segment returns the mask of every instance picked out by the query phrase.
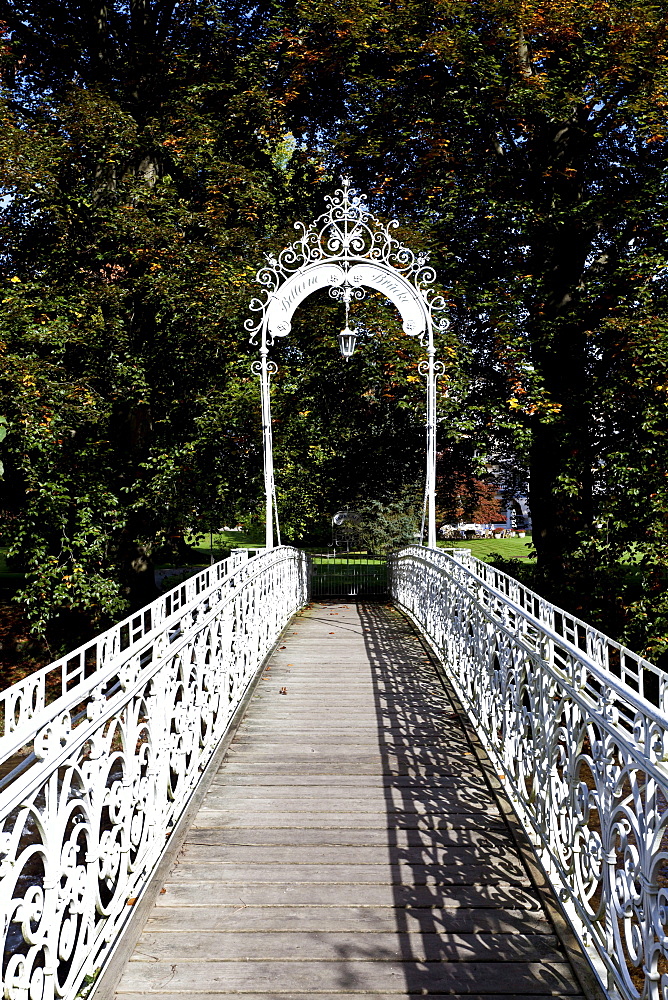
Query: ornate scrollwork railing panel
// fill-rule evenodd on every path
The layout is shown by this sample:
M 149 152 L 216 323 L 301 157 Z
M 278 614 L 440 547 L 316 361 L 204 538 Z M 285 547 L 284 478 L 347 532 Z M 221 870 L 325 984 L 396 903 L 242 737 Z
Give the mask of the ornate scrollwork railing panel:
M 665 674 L 653 665 L 466 552 L 409 548 L 389 558 L 391 595 L 414 618 L 436 650 L 492 761 L 588 956 L 611 996 L 664 1000 L 668 994 L 668 728 Z
M 168 836 L 188 802 L 253 677 L 287 621 L 307 599 L 306 555 L 284 546 L 251 558 L 243 550 L 193 577 L 90 643 L 0 694 L 3 727 L 0 748 L 0 900 L 4 921 L 3 987 L 6 1000 L 50 1000 L 54 997 L 73 998 L 109 955 L 131 911 L 127 907 L 143 890 L 165 847 Z

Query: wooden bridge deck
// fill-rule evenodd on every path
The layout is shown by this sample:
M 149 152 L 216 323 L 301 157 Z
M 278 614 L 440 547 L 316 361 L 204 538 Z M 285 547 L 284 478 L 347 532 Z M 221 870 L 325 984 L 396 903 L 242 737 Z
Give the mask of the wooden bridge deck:
M 211 787 L 176 864 L 157 901 L 118 989 L 119 1000 L 138 1000 L 145 995 L 194 1000 L 267 1000 L 315 996 L 323 1000 L 357 993 L 383 1000 L 414 994 L 495 998 L 582 997 L 582 992 L 542 906 L 457 713 L 411 625 L 395 609 L 383 605 L 321 602 L 295 617 L 270 661 L 232 746 Z

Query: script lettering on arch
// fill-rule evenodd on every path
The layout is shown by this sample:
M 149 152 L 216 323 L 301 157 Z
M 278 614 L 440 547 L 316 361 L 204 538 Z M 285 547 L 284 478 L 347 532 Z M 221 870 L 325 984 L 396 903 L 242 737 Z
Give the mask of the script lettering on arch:
M 311 294 L 324 287 L 340 285 L 345 281 L 345 272 L 340 266 L 330 263 L 323 263 L 314 266 L 305 271 L 296 273 L 285 281 L 278 291 L 272 295 L 266 311 L 267 331 L 270 336 L 285 336 L 290 333 L 292 317 L 298 305 Z
M 394 303 L 401 315 L 404 332 L 413 336 L 422 334 L 425 330 L 428 319 L 423 302 L 411 283 L 393 268 L 372 263 L 362 263 L 352 266 L 347 277 L 349 283 L 354 286 L 364 285 L 382 293 Z
M 296 309 L 303 300 L 321 288 L 342 285 L 346 282 L 355 287 L 365 286 L 381 292 L 395 304 L 401 316 L 404 331 L 410 335 L 420 335 L 425 331 L 427 319 L 424 308 L 415 289 L 400 273 L 389 267 L 376 264 L 360 263 L 353 266 L 347 274 L 340 266 L 330 263 L 320 263 L 303 272 L 298 272 L 284 282 L 279 291 L 273 294 L 267 308 L 267 332 L 271 337 L 284 336 L 290 333 L 292 317 Z

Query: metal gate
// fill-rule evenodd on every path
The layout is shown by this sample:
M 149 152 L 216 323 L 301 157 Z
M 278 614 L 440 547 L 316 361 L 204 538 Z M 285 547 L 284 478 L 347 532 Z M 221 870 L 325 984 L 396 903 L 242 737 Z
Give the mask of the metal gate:
M 388 588 L 387 560 L 383 557 L 365 553 L 340 553 L 331 554 L 326 553 L 310 555 L 310 594 L 312 598 L 322 596 L 382 596 L 387 594 Z

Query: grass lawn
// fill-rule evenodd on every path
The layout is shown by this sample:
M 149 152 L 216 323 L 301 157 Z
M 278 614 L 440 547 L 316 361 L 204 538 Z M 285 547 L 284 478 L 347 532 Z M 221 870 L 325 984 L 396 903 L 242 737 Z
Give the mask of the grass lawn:
M 509 559 L 514 558 L 535 562 L 535 557 L 530 554 L 532 545 L 531 538 L 524 538 L 506 538 L 463 540 L 437 542 L 439 548 L 451 548 L 456 547 L 469 548 L 475 557 L 487 561 L 497 555 Z M 231 548 L 264 547 L 264 531 L 260 530 L 255 532 L 226 532 L 214 533 L 212 537 L 214 561 L 220 559 Z M 209 533 L 204 536 L 195 536 L 198 540 L 196 545 L 190 538 L 185 539 L 191 546 L 196 563 L 208 563 L 211 551 Z M 320 546 L 307 547 L 307 551 L 320 554 L 326 551 L 326 547 Z M 345 555 L 341 552 L 341 557 L 345 562 Z
M 210 548 L 210 534 L 193 536 L 186 539 L 193 553 L 192 565 L 208 564 L 212 553 L 215 562 L 226 556 L 231 548 L 263 548 L 265 539 L 263 530 L 252 532 L 224 532 L 214 533 L 212 537 L 213 549 Z M 507 558 L 517 558 L 534 562 L 534 557 L 530 556 L 531 538 L 503 538 L 501 539 L 483 539 L 450 541 L 437 543 L 440 548 L 462 547 L 471 549 L 473 556 L 486 561 L 497 554 Z M 0 550 L 0 601 L 9 599 L 23 583 L 24 575 L 8 569 L 6 562 L 6 550 L 3 546 Z M 321 545 L 307 548 L 307 551 L 319 554 L 326 552 L 326 547 Z M 345 562 L 346 556 L 342 552 L 339 557 Z
M 265 542 L 264 529 L 254 532 L 214 532 L 211 537 L 208 532 L 201 535 L 191 536 L 186 536 L 186 542 L 191 548 L 195 557 L 193 562 L 200 563 L 208 563 L 212 553 L 215 562 L 226 556 L 231 548 L 245 548 L 264 547 Z
M 514 558 L 534 562 L 535 556 L 531 555 L 532 543 L 531 538 L 512 538 L 462 540 L 438 542 L 438 548 L 450 548 L 457 547 L 470 549 L 473 556 L 481 560 L 488 561 L 493 557 L 498 555 L 508 559 Z

